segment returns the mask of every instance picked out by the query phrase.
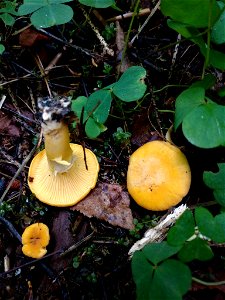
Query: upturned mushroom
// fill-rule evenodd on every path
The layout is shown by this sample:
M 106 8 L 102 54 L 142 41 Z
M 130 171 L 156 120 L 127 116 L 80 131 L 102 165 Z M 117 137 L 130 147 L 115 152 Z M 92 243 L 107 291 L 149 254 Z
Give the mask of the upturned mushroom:
M 188 192 L 191 184 L 191 171 L 187 160 L 184 154 L 175 146 L 163 141 L 153 141 L 145 144 L 139 148 L 131 155 L 128 168 L 127 177 L 127 185 L 128 191 L 134 200 L 141 206 L 149 210 L 159 211 L 168 209 L 178 204 Z
M 86 159 L 84 159 L 84 150 L 82 145 L 70 143 L 70 136 L 68 126 L 65 120 L 66 116 L 70 113 L 70 109 L 71 101 L 66 97 L 58 97 L 54 98 L 49 98 L 39 99 L 38 105 L 42 114 L 42 127 L 45 143 L 45 149 L 39 152 L 33 159 L 30 166 L 28 176 L 28 184 L 31 190 L 39 200 L 49 205 L 61 207 L 72 206 L 84 198 L 95 186 L 97 181 L 99 169 L 98 161 L 94 153 L 88 149 L 85 149 L 85 155 Z
M 45 224 L 41 223 L 34 223 L 26 228 L 23 233 L 22 236 L 22 245 L 23 243 L 22 251 L 24 255 L 34 258 L 40 258 L 44 256 L 47 252 L 46 247 L 49 243 L 50 238 L 49 231 L 48 227 Z

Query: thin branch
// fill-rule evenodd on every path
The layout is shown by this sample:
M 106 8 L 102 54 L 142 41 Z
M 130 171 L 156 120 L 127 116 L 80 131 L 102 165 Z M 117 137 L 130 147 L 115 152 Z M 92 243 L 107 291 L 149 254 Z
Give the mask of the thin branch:
M 37 144 L 35 145 L 29 154 L 24 160 L 19 168 L 13 177 L 10 181 L 6 189 L 0 199 L 0 203 L 2 203 L 2 202 L 5 198 L 12 185 L 15 180 L 19 175 L 22 171 L 25 166 L 31 158 L 35 152 L 42 138 L 42 134 L 40 134 Z
M 134 14 L 134 16 L 138 16 L 138 17 L 146 15 L 150 13 L 151 12 L 150 8 L 144 8 L 146 9 L 141 9 L 140 11 L 136 13 L 134 12 L 130 12 L 120 15 L 107 19 L 106 22 L 113 22 L 121 20 L 128 18 L 131 18 Z

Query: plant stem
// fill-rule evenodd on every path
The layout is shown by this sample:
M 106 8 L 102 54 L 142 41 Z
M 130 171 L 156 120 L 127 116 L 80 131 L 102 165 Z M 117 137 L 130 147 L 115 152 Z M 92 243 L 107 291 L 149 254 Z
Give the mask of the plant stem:
M 208 286 L 212 286 L 225 285 L 225 281 L 211 282 L 207 282 L 199 279 L 195 277 L 192 277 L 192 280 L 200 284 Z
M 182 88 L 183 87 L 187 87 L 187 85 L 182 85 L 174 84 L 170 84 L 172 85 L 167 85 L 161 88 L 162 89 L 155 90 L 154 89 L 153 94 L 158 93 L 168 88 L 173 87 L 177 87 Z
M 207 39 L 207 46 L 205 60 L 203 68 L 202 79 L 204 79 L 205 73 L 207 67 L 209 62 L 210 50 L 211 31 L 212 19 L 212 6 L 213 0 L 210 0 L 209 12 L 208 21 Z
M 134 20 L 135 16 L 136 17 L 140 1 L 141 0 L 137 0 L 135 5 L 134 10 L 128 30 L 125 40 L 125 45 L 123 50 L 121 62 L 120 67 L 122 64 L 123 60 L 124 60 L 128 45 L 130 35 L 132 27 Z M 118 75 L 120 73 L 119 71 Z

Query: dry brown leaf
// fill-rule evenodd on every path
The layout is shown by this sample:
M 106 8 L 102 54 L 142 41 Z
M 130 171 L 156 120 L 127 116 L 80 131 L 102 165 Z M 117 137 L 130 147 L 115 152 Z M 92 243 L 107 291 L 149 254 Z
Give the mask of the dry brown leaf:
M 21 46 L 26 47 L 31 47 L 39 41 L 44 40 L 48 40 L 50 39 L 46 36 L 30 28 L 26 28 L 19 36 L 19 42 Z
M 120 185 L 114 184 L 100 183 L 86 198 L 71 208 L 72 209 L 80 212 L 89 217 L 95 217 L 101 220 L 107 221 L 109 223 L 115 226 L 118 226 L 127 229 L 134 229 L 132 213 L 129 206 L 130 204 L 130 200 L 128 194 L 124 191 Z
M 148 117 L 148 114 L 147 109 L 143 109 L 139 114 L 135 116 L 132 128 L 132 134 L 131 143 L 139 147 L 146 143 L 150 141 L 161 139 L 158 132 L 153 128 Z

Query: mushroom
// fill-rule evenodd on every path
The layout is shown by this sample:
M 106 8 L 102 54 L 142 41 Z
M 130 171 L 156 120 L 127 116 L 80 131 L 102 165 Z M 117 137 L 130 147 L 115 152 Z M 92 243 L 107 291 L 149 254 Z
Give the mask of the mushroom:
M 127 177 L 127 185 L 128 191 L 134 200 L 141 206 L 147 209 L 155 211 L 159 211 L 168 209 L 178 204 L 188 192 L 191 184 L 191 171 L 187 160 L 184 154 L 175 146 L 168 142 L 160 141 L 153 141 L 145 144 L 139 148 L 131 155 L 128 168 Z
M 99 163 L 94 153 L 88 149 L 85 149 L 85 155 L 82 145 L 70 143 L 70 139 L 68 125 L 65 120 L 66 116 L 70 113 L 70 107 L 71 101 L 66 97 L 57 97 L 55 98 L 49 98 L 39 99 L 38 104 L 42 114 L 42 128 L 45 141 L 45 149 L 39 152 L 33 159 L 30 165 L 28 176 L 28 184 L 31 190 L 39 200 L 49 205 L 61 207 L 72 206 L 84 198 L 95 186 L 97 181 L 99 169 Z
M 34 223 L 26 228 L 23 233 L 22 236 L 22 245 L 23 243 L 22 251 L 24 255 L 34 258 L 40 258 L 44 256 L 47 252 L 46 247 L 49 243 L 50 238 L 49 231 L 48 227 L 45 224 L 41 223 Z

